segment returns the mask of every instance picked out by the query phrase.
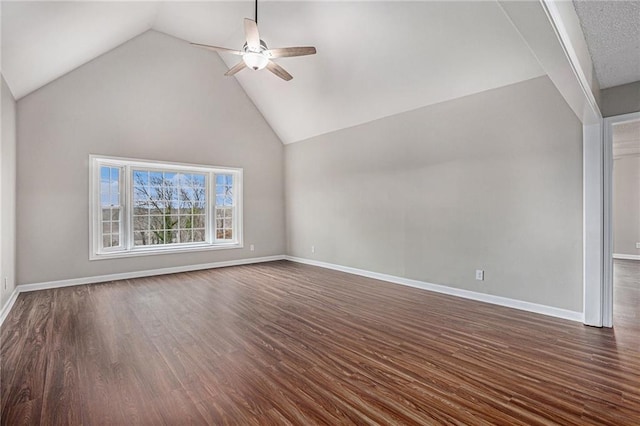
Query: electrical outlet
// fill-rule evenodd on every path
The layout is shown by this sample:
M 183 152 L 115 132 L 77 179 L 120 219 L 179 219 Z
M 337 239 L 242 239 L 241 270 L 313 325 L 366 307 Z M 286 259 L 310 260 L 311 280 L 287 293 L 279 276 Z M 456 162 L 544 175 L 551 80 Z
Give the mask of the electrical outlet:
M 315 247 L 313 244 L 311 247 L 311 253 L 315 253 Z
M 250 246 L 250 251 L 254 251 L 255 249 L 254 245 L 252 243 Z
M 640 249 L 640 242 L 637 242 L 636 244 L 636 248 L 639 249 Z
M 477 280 L 483 281 L 484 279 L 484 270 L 476 270 L 475 277 L 476 281 Z

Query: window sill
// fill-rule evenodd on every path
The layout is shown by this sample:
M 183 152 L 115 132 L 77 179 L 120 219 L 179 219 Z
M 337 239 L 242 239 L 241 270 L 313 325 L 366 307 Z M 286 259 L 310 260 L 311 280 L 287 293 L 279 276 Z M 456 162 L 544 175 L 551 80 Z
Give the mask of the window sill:
M 90 261 L 144 256 L 168 254 L 186 253 L 193 252 L 217 250 L 239 249 L 244 247 L 242 243 L 238 242 L 232 243 L 204 244 L 179 247 L 156 247 L 150 248 L 146 247 L 142 248 L 137 248 L 127 251 L 123 251 L 100 253 L 91 253 L 89 257 Z

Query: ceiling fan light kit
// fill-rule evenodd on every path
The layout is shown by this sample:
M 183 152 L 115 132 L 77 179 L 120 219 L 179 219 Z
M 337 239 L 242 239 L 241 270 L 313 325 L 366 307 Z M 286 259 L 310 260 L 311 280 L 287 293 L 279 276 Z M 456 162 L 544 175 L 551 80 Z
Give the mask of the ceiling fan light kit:
M 263 54 L 254 52 L 249 52 L 242 56 L 242 59 L 246 66 L 254 70 L 260 70 L 265 68 L 270 60 Z
M 235 54 L 241 56 L 242 60 L 226 72 L 224 76 L 231 76 L 246 68 L 257 71 L 265 68 L 287 82 L 293 78 L 287 71 L 271 59 L 275 58 L 311 55 L 316 53 L 315 47 L 292 47 L 269 49 L 264 41 L 260 37 L 257 25 L 257 0 L 255 1 L 255 21 L 248 18 L 244 18 L 244 26 L 246 42 L 241 50 L 237 50 L 214 46 L 196 43 L 191 43 L 192 45 L 203 48 L 219 52 Z

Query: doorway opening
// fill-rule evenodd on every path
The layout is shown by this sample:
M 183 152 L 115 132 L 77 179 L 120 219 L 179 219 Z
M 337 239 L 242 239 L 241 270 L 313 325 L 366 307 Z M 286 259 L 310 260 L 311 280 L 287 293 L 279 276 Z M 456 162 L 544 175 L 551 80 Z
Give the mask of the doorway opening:
M 605 221 L 605 244 L 609 245 L 605 253 L 609 269 L 605 269 L 604 310 L 603 326 L 640 328 L 637 318 L 640 313 L 640 113 L 635 113 L 605 119 L 605 178 L 610 180 L 604 184 L 610 193 L 605 198 L 605 216 L 610 219 Z

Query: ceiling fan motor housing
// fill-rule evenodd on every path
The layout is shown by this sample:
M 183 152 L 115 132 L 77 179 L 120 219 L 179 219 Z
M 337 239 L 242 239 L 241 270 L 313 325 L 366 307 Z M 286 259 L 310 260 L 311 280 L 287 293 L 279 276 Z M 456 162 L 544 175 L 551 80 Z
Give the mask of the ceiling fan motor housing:
M 265 42 L 261 39 L 260 40 L 260 46 L 259 50 L 253 50 L 249 47 L 247 43 L 245 42 L 243 46 L 243 51 L 249 53 L 249 52 L 258 53 L 262 53 L 268 50 L 268 48 Z

